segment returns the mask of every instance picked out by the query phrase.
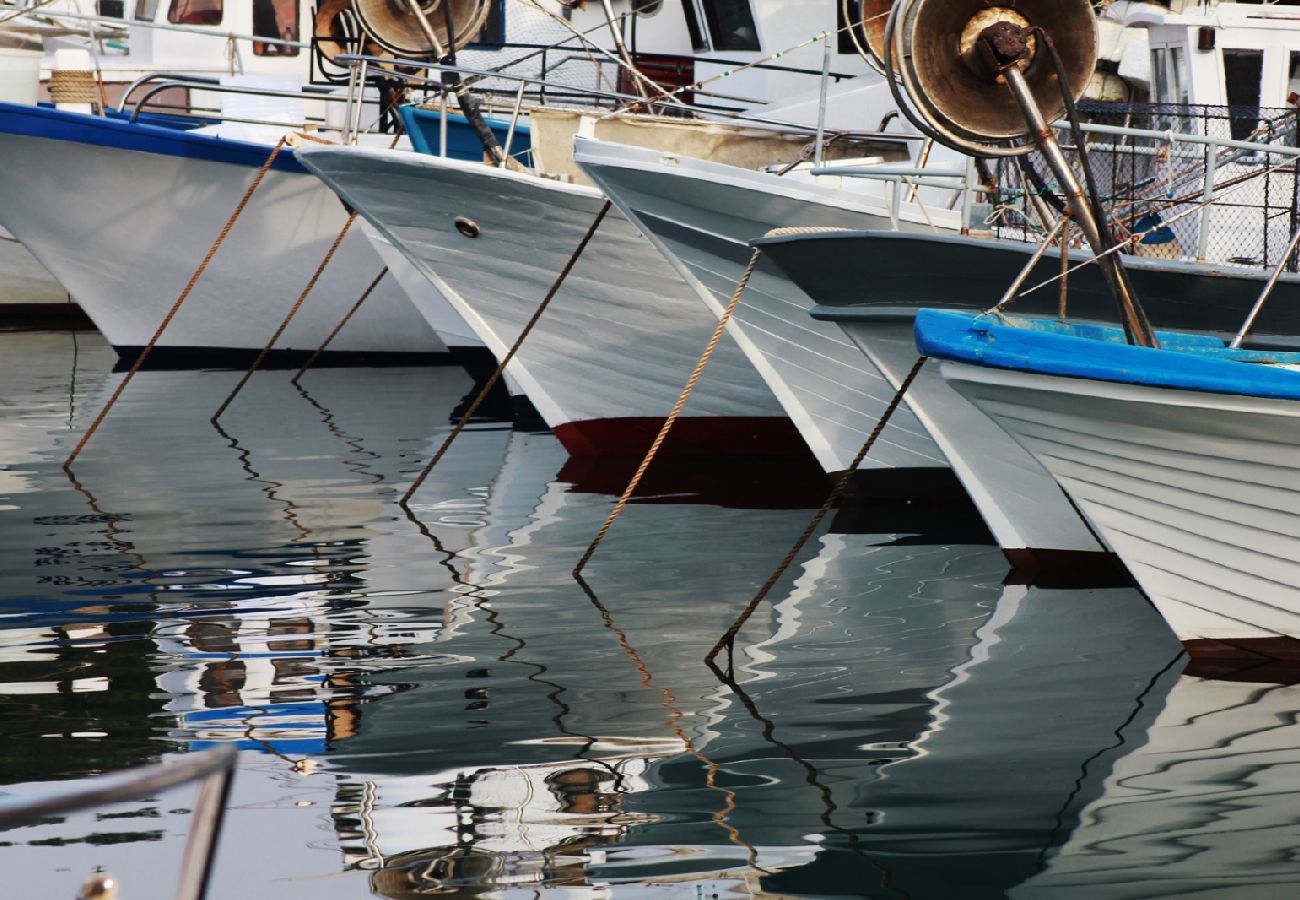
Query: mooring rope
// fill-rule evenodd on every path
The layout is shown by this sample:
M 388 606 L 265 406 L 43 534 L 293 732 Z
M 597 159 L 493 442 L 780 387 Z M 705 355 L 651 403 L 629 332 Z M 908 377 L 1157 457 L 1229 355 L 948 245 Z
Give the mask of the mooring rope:
M 336 237 L 305 287 L 271 337 L 235 387 L 212 416 L 211 421 L 215 424 L 255 373 L 289 325 L 313 290 L 358 216 L 358 212 L 353 211 L 349 215 L 344 225 Z
M 767 872 L 758 865 L 758 852 L 756 847 L 744 838 L 740 831 L 728 818 L 737 807 L 737 793 L 718 780 L 722 770 L 720 765 L 696 746 L 681 724 L 685 716 L 671 690 L 662 684 L 656 683 L 653 674 L 624 631 L 618 626 L 609 610 L 580 575 L 574 572 L 575 582 L 595 607 L 604 625 L 615 637 L 620 647 L 641 676 L 641 684 L 648 689 L 656 690 L 662 697 L 660 705 L 670 716 L 663 724 L 682 742 L 685 751 L 706 767 L 705 784 L 709 790 L 722 795 L 724 806 L 711 814 L 712 821 L 725 832 L 732 843 L 746 851 L 748 864 L 756 870 Z
M 762 255 L 762 248 L 755 248 L 732 296 L 682 392 L 634 474 L 612 511 L 573 570 L 574 575 L 580 574 L 605 538 L 630 499 L 668 435 L 712 357 Z
M 64 471 L 69 471 L 72 464 L 101 425 L 128 385 L 140 369 L 206 270 L 211 261 L 251 199 L 286 143 L 286 139 L 282 136 L 256 174 L 245 193 L 191 278 L 123 379 L 63 465 Z
M 399 505 L 405 508 L 412 497 L 446 453 L 452 444 L 464 429 L 502 376 L 507 366 L 517 353 L 560 289 L 611 209 L 611 202 L 606 200 L 576 248 L 543 299 L 503 358 L 451 432 L 399 501 Z
M 920 356 L 917 360 L 893 397 L 871 433 L 849 466 L 841 476 L 821 507 L 817 512 L 781 562 L 738 617 L 706 655 L 705 662 L 711 664 L 724 647 L 731 648 L 737 634 L 789 567 L 818 528 L 831 508 L 836 504 L 846 491 L 855 473 L 882 433 L 927 360 L 926 356 Z
M 373 280 L 322 343 L 312 354 L 294 376 L 290 382 L 297 386 L 300 380 L 307 371 L 330 345 L 374 291 L 389 272 L 388 266 L 384 266 L 374 280 Z

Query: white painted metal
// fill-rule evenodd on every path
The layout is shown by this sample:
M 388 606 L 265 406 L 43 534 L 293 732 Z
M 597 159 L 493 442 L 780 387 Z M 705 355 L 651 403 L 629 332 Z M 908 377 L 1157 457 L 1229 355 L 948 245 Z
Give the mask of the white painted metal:
M 254 173 L 250 167 L 9 134 L 0 135 L 0 197 L 0 221 L 61 282 L 115 347 L 138 347 L 146 344 L 227 220 Z M 158 346 L 243 349 L 262 347 L 306 284 L 347 217 L 337 198 L 309 174 L 271 171 Z M 356 229 L 345 239 L 326 274 L 278 345 L 280 349 L 314 350 L 383 266 L 363 234 Z M 445 349 L 396 283 L 385 281 L 331 347 L 338 351 L 429 353 Z
M 646 149 L 580 137 L 575 140 L 575 160 L 677 270 L 715 317 L 722 313 L 751 255 L 748 242 L 779 226 L 889 228 L 883 197 L 871 193 L 881 187 L 861 179 L 778 176 Z M 836 325 L 815 321 L 808 316 L 813 301 L 773 266 L 759 265 L 730 326 L 732 336 L 778 398 L 827 472 L 845 470 L 879 419 L 895 391 Z M 947 466 L 944 457 L 911 414 L 902 409 L 864 463 L 865 468 Z M 908 230 L 925 229 L 924 218 L 915 205 L 910 205 Z M 934 210 L 935 218 L 956 228 L 956 218 L 947 210 Z
M 1300 635 L 1300 471 L 1294 450 L 1300 442 L 1300 403 L 1121 384 L 944 363 L 943 376 L 1044 465 L 1125 563 L 1180 639 L 1234 639 Z
M 604 198 L 596 190 L 471 163 L 383 150 L 318 146 L 300 149 L 299 158 L 406 255 L 432 281 L 499 359 L 507 352 L 594 220 Z M 680 278 L 644 241 L 626 219 L 612 211 L 510 367 L 510 372 L 551 428 L 573 422 L 630 417 L 662 417 L 669 412 L 716 323 Z M 731 339 L 723 340 L 683 414 L 694 417 L 782 417 L 780 407 Z M 479 237 L 466 237 L 453 224 L 459 216 L 477 225 Z
M 1099 552 L 1104 550 L 1050 474 L 1028 453 L 947 385 L 932 364 L 923 370 L 907 393 L 907 402 L 947 457 L 1002 549 L 1009 551 L 1024 549 Z M 900 384 L 918 357 L 910 318 L 891 322 L 846 322 L 841 326 L 892 384 Z

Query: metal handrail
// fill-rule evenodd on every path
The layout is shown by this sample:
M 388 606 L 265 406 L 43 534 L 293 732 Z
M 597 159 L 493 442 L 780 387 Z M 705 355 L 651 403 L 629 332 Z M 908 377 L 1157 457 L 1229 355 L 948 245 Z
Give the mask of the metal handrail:
M 194 75 L 187 73 L 164 71 L 154 71 L 138 77 L 127 86 L 115 110 L 120 113 L 124 111 L 131 96 L 137 88 L 144 84 L 161 79 L 187 80 L 202 84 L 216 85 L 221 83 L 218 77 Z
M 202 89 L 206 92 L 305 99 L 346 103 L 349 98 L 330 89 L 305 86 L 299 91 L 292 91 L 264 88 L 256 88 L 238 85 L 202 84 Z M 128 121 L 134 124 L 147 103 L 154 97 L 161 93 L 174 88 L 182 88 L 192 86 L 188 80 L 161 81 L 148 89 L 136 103 Z
M 334 60 L 336 64 L 354 66 L 360 64 L 404 67 L 442 72 L 455 72 L 473 77 L 490 78 L 541 85 L 551 90 L 570 91 L 573 95 L 654 106 L 656 100 L 620 92 L 554 82 L 540 77 L 479 69 L 458 65 L 451 65 L 428 61 L 347 54 L 337 56 Z M 773 127 L 815 136 L 816 127 L 729 110 L 718 110 L 718 115 L 744 122 Z M 897 132 L 886 133 L 882 132 L 856 131 L 845 133 L 845 137 L 893 142 L 915 140 L 915 136 Z M 386 74 L 417 84 L 441 89 L 444 85 L 438 80 L 409 73 L 389 70 Z
M 232 746 L 224 746 L 193 753 L 160 764 L 97 777 L 90 784 L 71 791 L 27 800 L 0 803 L 0 828 L 21 825 L 49 816 L 75 812 L 93 807 L 140 800 L 165 790 L 197 781 L 201 783 L 192 815 L 192 825 L 183 856 L 176 900 L 201 900 L 205 897 L 213 860 L 232 780 L 237 753 Z

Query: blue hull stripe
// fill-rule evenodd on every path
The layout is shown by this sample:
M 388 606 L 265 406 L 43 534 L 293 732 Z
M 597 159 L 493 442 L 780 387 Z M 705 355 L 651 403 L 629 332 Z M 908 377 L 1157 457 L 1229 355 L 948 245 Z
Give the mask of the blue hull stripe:
M 1266 363 L 1300 364 L 1300 354 L 1228 349 L 1219 339 L 1181 333 L 1157 332 L 1162 348 L 1156 349 L 1127 345 L 1119 328 L 1023 318 L 1002 318 L 967 312 L 925 309 L 916 314 L 915 335 L 919 351 L 927 356 L 992 368 L 1162 388 L 1275 399 L 1300 400 L 1300 372 L 1273 367 Z
M 0 133 L 64 141 L 158 155 L 190 158 L 259 169 L 269 155 L 270 146 L 228 139 L 140 123 L 132 124 L 123 120 L 19 104 L 0 103 Z M 307 174 L 307 170 L 295 159 L 291 150 L 286 148 L 277 158 L 273 166 L 276 170 Z

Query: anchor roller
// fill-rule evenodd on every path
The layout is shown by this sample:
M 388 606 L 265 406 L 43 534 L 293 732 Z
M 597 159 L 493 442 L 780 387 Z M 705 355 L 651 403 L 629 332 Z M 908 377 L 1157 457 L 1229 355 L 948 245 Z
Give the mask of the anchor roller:
M 1021 75 L 1035 103 L 1047 122 L 1059 118 L 1067 111 L 1053 62 L 1041 43 L 1036 28 L 1049 36 L 1059 55 L 1071 93 L 1077 101 L 1095 68 L 1098 40 L 1095 13 L 1085 0 L 896 0 L 891 11 L 881 54 L 887 66 L 898 74 L 895 97 L 917 127 L 936 140 L 976 156 L 1012 156 L 1035 150 L 1036 136 L 1028 126 L 1021 105 L 1007 88 L 1005 68 L 995 57 L 1003 51 Z M 909 111 L 904 91 L 915 107 Z
M 352 8 L 365 31 L 386 50 L 399 56 L 425 58 L 445 51 L 452 46 L 459 48 L 473 39 L 482 28 L 491 8 L 490 0 L 352 0 Z M 454 41 L 448 39 L 444 3 L 450 3 L 455 32 Z M 428 39 L 431 28 L 437 44 Z

